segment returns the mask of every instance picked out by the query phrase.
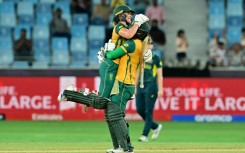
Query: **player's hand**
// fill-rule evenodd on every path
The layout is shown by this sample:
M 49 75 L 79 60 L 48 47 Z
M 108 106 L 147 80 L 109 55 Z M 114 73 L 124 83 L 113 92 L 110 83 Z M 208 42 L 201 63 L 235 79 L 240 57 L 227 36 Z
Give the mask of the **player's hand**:
M 162 90 L 158 90 L 158 97 L 163 97 L 163 91 Z
M 115 42 L 114 44 L 111 39 L 107 42 L 109 43 L 105 43 L 105 47 L 103 48 L 105 48 L 105 52 L 109 51 L 113 51 L 114 50 L 116 45 L 115 46 Z
M 144 55 L 144 61 L 146 62 L 150 62 L 152 59 L 152 51 L 151 50 L 147 50 Z
M 99 63 L 102 63 L 104 59 L 105 58 L 102 50 L 100 50 L 99 52 L 98 50 L 97 56 Z
M 136 25 L 137 24 L 138 24 L 140 28 L 141 24 L 142 24 L 146 22 L 147 21 L 149 21 L 149 18 L 146 16 L 142 14 L 139 14 L 135 15 L 135 16 L 134 20 Z

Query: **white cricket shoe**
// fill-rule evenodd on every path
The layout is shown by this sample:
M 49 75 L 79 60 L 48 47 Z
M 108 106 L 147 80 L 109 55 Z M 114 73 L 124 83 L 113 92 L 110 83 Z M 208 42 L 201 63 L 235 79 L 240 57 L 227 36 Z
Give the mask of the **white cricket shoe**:
M 148 138 L 144 135 L 143 135 L 139 137 L 138 141 L 144 142 L 148 142 Z
M 122 148 L 118 148 L 116 149 L 112 149 L 112 152 L 106 152 L 109 153 L 134 153 L 132 149 L 130 149 L 126 151 L 125 152 Z M 108 151 L 109 151 L 109 150 L 108 149 Z
M 116 149 L 112 149 L 112 153 L 124 153 L 124 150 L 122 148 L 118 148 Z
M 64 90 L 62 91 L 60 92 L 57 98 L 58 102 L 63 102 L 67 101 L 67 99 L 64 94 L 63 95 Z M 76 91 L 76 87 L 72 86 L 74 85 L 69 85 L 65 90 Z
M 157 128 L 157 129 L 154 130 L 151 138 L 153 139 L 157 139 L 160 133 L 162 128 L 162 124 L 159 124 Z
M 106 153 L 113 153 L 113 150 L 115 149 L 110 149 L 106 150 Z

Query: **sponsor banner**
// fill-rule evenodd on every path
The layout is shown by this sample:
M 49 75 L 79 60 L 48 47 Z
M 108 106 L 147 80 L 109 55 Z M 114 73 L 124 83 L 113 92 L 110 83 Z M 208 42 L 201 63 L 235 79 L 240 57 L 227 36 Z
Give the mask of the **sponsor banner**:
M 68 76 L 64 77 L 0 77 L 0 114 L 5 114 L 5 118 L 8 120 L 104 120 L 103 110 L 96 110 L 89 108 L 88 113 L 84 112 L 84 106 L 73 102 L 58 103 L 57 98 L 58 94 L 69 85 L 73 85 L 82 90 L 88 88 L 91 90 L 98 89 L 100 80 L 99 77 L 81 77 Z M 245 116 L 245 85 L 245 79 L 203 78 L 165 78 L 163 83 L 164 91 L 164 97 L 158 98 L 155 105 L 154 115 L 154 119 L 159 120 L 178 120 L 175 115 L 184 115 L 183 117 L 202 115 L 211 115 L 232 116 L 232 122 L 237 118 L 237 120 L 244 120 L 238 116 Z M 126 120 L 142 120 L 136 111 L 135 100 L 132 100 L 128 102 L 126 109 Z
M 245 122 L 245 115 L 220 115 L 216 114 L 218 115 L 173 115 L 172 121 L 183 122 Z

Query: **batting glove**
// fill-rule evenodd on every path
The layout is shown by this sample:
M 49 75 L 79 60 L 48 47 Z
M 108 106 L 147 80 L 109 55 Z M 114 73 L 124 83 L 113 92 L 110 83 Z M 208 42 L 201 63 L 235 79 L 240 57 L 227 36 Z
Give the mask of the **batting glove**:
M 144 55 L 144 61 L 146 62 L 150 62 L 152 59 L 152 51 L 151 50 L 147 50 Z
M 102 63 L 105 57 L 104 56 L 103 52 L 100 50 L 99 52 L 98 50 L 97 56 L 99 63 Z
M 114 50 L 116 45 L 115 46 L 115 42 L 114 44 L 111 39 L 107 42 L 109 43 L 105 43 L 105 52 Z
M 139 14 L 135 15 L 135 16 L 134 20 L 136 25 L 137 24 L 138 24 L 140 28 L 141 24 L 142 24 L 146 22 L 147 21 L 149 21 L 149 18 L 146 16 L 142 14 Z

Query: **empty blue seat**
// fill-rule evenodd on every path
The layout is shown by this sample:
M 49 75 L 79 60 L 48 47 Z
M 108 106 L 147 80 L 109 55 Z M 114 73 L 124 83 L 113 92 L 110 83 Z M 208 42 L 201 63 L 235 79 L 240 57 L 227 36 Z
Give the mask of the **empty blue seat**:
M 227 25 L 230 26 L 240 27 L 240 29 L 243 25 L 243 18 L 240 16 L 228 16 L 227 19 Z
M 0 17 L 0 25 L 2 26 L 11 27 L 15 27 L 16 25 L 16 18 L 15 14 L 1 14 Z
M 81 61 L 78 62 L 78 61 L 74 62 L 71 62 L 71 64 L 69 66 L 70 69 L 82 69 L 86 67 L 87 62 L 83 61 L 79 62 Z
M 95 50 L 99 51 L 101 47 L 104 47 L 104 40 L 92 39 L 93 40 L 89 40 L 89 49 Z
M 224 0 L 209 0 L 209 3 L 224 3 Z
M 3 0 L 3 2 L 10 2 L 15 4 L 19 2 L 19 0 Z
M 18 24 L 25 25 L 33 26 L 35 24 L 35 20 L 33 15 L 19 15 L 18 18 Z
M 15 69 L 26 69 L 30 67 L 29 64 L 29 62 L 25 61 L 14 61 L 11 67 Z
M 3 66 L 8 66 L 13 63 L 14 59 L 13 52 L 12 48 L 11 50 L 5 50 L 4 52 L 0 51 L 0 65 Z
M 105 25 L 105 22 L 103 18 L 101 17 L 96 17 L 92 20 L 91 20 L 90 24 L 93 25 Z
M 71 33 L 72 37 L 79 38 L 87 38 L 87 33 L 86 26 L 81 26 L 83 25 L 79 26 L 76 25 L 75 27 L 74 24 L 71 28 Z
M 52 40 L 52 51 L 55 52 L 68 52 L 68 40 L 67 38 L 57 37 L 53 37 Z
M 9 37 L 9 38 L 12 37 L 12 32 L 10 27 L 8 27 L 0 26 L 0 37 L 6 37 L 4 38 Z
M 15 14 L 15 11 L 14 2 L 8 1 L 4 1 L 4 2 L 0 4 L 0 14 Z
M 36 62 L 41 62 L 48 63 L 49 64 L 51 60 L 51 57 L 50 52 L 47 52 L 41 49 L 37 50 L 35 50 L 34 53 L 34 58 Z
M 5 52 L 11 50 L 13 50 L 13 45 L 11 37 L 0 37 L 0 52 Z
M 61 66 L 68 66 L 70 61 L 70 57 L 68 51 L 66 52 L 53 52 L 52 57 L 52 63 L 50 64 L 58 66 L 60 65 Z
M 38 2 L 38 0 L 24 0 L 24 2 L 35 4 L 39 3 Z
M 14 40 L 18 40 L 20 38 L 21 34 L 21 30 L 24 29 L 27 31 L 26 35 L 27 39 L 31 39 L 31 27 L 28 25 L 19 25 L 15 27 L 14 30 Z
M 32 15 L 33 17 L 34 13 L 34 10 L 33 3 L 25 2 L 18 2 L 17 5 L 17 13 L 18 17 L 20 15 Z
M 40 62 L 50 63 L 51 59 L 51 57 L 50 52 L 46 52 L 41 49 L 39 50 L 35 50 L 34 55 L 34 57 L 35 61 Z
M 38 13 L 37 16 L 37 24 L 40 25 L 49 25 L 52 19 L 52 17 L 51 13 Z
M 229 5 L 228 3 L 227 10 L 227 16 L 243 16 L 243 6 L 239 4 L 231 4 Z
M 32 65 L 32 69 L 45 69 L 49 68 L 49 63 L 45 62 L 41 61 L 43 62 L 37 61 L 39 62 L 33 62 Z
M 71 55 L 71 63 L 69 67 L 74 68 L 81 68 L 85 67 L 86 63 L 87 65 L 87 59 L 88 61 L 87 57 L 87 53 L 81 52 L 72 52 Z
M 57 1 L 55 0 L 40 0 L 40 3 L 44 3 L 53 4 Z
M 74 61 L 80 62 L 79 61 L 83 62 L 82 61 L 88 62 L 87 61 L 87 53 L 85 52 L 81 52 L 77 51 L 76 53 L 75 51 L 71 53 L 71 61 L 75 62 Z
M 228 46 L 230 46 L 235 43 L 240 43 L 241 36 L 242 36 L 241 32 L 241 28 L 233 27 L 228 27 L 227 32 L 227 36 Z
M 225 19 L 224 15 L 216 15 L 214 16 L 209 16 L 209 22 L 208 27 L 212 29 L 215 28 L 225 28 Z
M 225 9 L 224 4 L 210 4 L 209 7 L 208 12 L 209 10 L 209 15 L 224 15 L 225 13 Z
M 88 32 L 88 36 L 89 40 L 95 39 L 99 39 L 104 40 L 105 38 L 105 26 L 99 25 L 92 25 L 90 26 L 89 27 Z
M 90 49 L 89 52 L 89 62 L 88 60 L 89 64 L 89 67 L 96 68 L 96 69 L 99 68 L 99 62 L 97 56 L 97 54 L 98 50 L 94 49 Z
M 86 54 L 87 50 L 87 39 L 85 38 L 73 38 L 72 37 L 71 42 L 70 48 L 71 52 L 85 52 Z
M 33 27 L 33 39 L 49 39 L 50 35 L 49 26 L 45 26 L 37 25 Z
M 238 4 L 242 5 L 243 4 L 243 0 L 227 0 L 227 3 L 230 4 Z
M 52 12 L 51 5 L 52 4 L 46 3 L 37 3 L 36 8 L 37 15 L 39 13 L 51 13 Z
M 33 39 L 33 48 L 34 52 L 41 52 L 39 51 L 44 52 L 50 53 L 48 52 L 50 52 L 50 48 L 49 39 Z
M 89 14 L 83 13 L 79 14 L 73 14 L 72 19 L 72 21 L 73 25 L 86 26 L 88 26 L 89 22 L 88 15 Z

